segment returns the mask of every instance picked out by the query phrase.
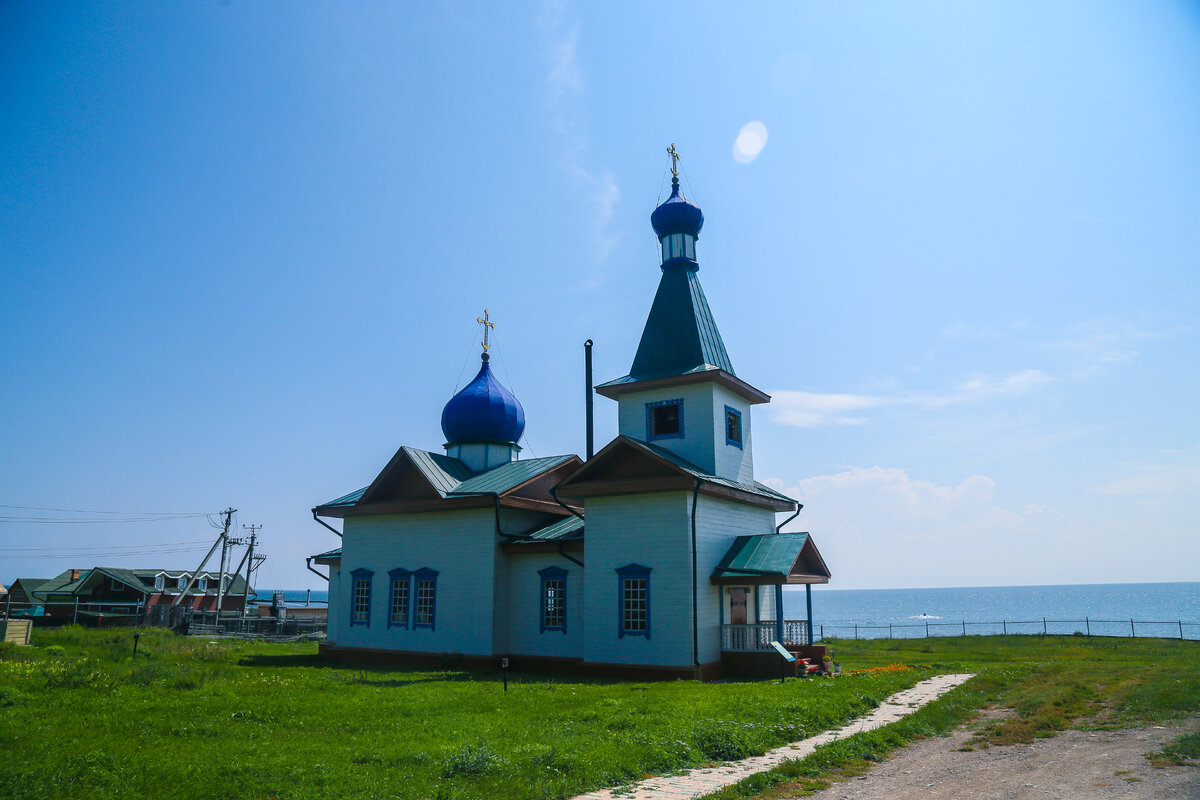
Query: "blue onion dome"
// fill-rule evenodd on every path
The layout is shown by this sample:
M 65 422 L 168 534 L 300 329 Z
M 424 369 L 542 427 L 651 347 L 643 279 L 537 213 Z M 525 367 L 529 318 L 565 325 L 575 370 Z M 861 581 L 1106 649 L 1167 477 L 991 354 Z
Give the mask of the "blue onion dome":
M 522 406 L 512 394 L 495 378 L 488 364 L 488 353 L 483 353 L 481 368 L 473 380 L 447 403 L 442 413 L 441 424 L 448 444 L 477 443 L 516 444 L 523 434 L 525 419 Z
M 675 233 L 685 233 L 697 237 L 703 225 L 704 219 L 701 209 L 684 198 L 680 191 L 678 179 L 674 177 L 671 196 L 654 210 L 651 216 L 651 223 L 658 238 Z

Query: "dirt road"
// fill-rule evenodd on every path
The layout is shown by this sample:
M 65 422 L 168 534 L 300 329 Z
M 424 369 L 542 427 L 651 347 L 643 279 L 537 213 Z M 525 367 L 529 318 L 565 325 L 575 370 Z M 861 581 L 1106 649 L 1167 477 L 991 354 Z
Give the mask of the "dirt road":
M 1120 800 L 1200 800 L 1200 766 L 1181 766 L 1156 769 L 1143 756 L 1190 729 L 1151 727 L 1110 732 L 1069 731 L 1031 744 L 962 751 L 971 733 L 962 730 L 947 738 L 937 738 L 919 742 L 873 768 L 868 775 L 837 784 L 814 795 L 819 800 L 896 800 L 903 797 L 925 800 Z

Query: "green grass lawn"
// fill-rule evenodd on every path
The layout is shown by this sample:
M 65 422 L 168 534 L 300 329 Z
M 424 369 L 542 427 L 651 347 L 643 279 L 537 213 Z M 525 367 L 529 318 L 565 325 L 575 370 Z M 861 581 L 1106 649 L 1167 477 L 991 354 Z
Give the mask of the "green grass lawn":
M 681 682 L 636 684 L 571 681 L 514 675 L 505 694 L 499 675 L 328 667 L 315 656 L 315 645 L 215 642 L 157 631 L 144 632 L 135 657 L 132 632 L 67 629 L 35 632 L 35 647 L 0 646 L 0 798 L 40 800 L 110 796 L 188 800 L 252 798 L 557 798 L 715 761 L 740 758 L 835 727 L 870 710 L 890 694 L 934 673 L 927 669 L 843 678 L 716 684 Z
M 1074 725 L 1117 726 L 1182 719 L 1200 713 L 1200 649 L 1195 642 L 1026 636 L 835 642 L 832 649 L 845 671 L 902 663 L 916 669 L 822 679 L 714 684 L 687 682 L 629 684 L 513 676 L 506 695 L 498 674 L 328 667 L 316 657 L 315 645 L 217 642 L 146 630 L 134 657 L 132 631 L 59 630 L 36 630 L 34 647 L 0 646 L 0 795 L 13 800 L 114 796 L 171 800 L 267 798 L 559 798 L 716 761 L 740 758 L 835 727 L 874 708 L 883 698 L 930 675 L 953 671 L 978 672 L 979 677 L 897 724 L 823 747 L 815 755 L 721 793 L 724 797 L 785 796 L 823 785 L 831 776 L 852 774 L 909 740 L 950 730 L 987 703 L 1013 707 L 1019 713 L 978 730 L 977 747 L 1027 740 Z M 1189 759 L 1197 743 L 1186 737 L 1159 756 L 1164 763 Z

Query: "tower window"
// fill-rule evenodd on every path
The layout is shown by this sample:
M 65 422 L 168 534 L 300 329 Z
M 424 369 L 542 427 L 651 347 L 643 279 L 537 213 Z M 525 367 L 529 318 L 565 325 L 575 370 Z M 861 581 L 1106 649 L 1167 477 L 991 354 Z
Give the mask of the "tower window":
M 663 262 L 676 258 L 683 258 L 695 261 L 695 237 L 684 233 L 667 234 L 661 238 L 662 254 Z
M 670 438 L 683 438 L 684 433 L 683 406 L 683 399 L 672 399 L 674 400 L 659 401 L 646 404 L 647 428 L 647 441 Z
M 742 425 L 742 419 L 741 412 L 725 405 L 726 444 L 735 446 L 740 448 L 743 446 Z

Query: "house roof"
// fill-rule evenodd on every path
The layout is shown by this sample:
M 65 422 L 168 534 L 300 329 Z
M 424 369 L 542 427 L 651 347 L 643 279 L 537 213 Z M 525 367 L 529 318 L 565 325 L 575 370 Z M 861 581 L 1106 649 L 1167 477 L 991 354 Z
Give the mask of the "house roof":
M 795 504 L 792 498 L 756 481 L 748 482 L 742 482 L 714 475 L 705 471 L 674 453 L 660 446 L 634 439 L 628 439 L 634 446 L 648 451 L 660 457 L 694 477 L 699 477 L 709 482 Z
M 473 472 L 459 459 L 403 445 L 369 486 L 317 506 L 316 512 L 343 510 L 367 505 L 380 496 L 409 465 L 420 474 L 430 489 L 442 500 L 483 495 L 504 495 L 578 458 L 574 455 L 563 455 L 521 460 L 505 463 L 484 472 Z
M 582 539 L 584 532 L 584 521 L 574 516 L 569 516 L 534 531 L 522 535 L 521 539 L 514 540 L 512 544 L 520 544 L 524 542 L 547 542 L 570 541 Z
M 702 491 L 724 495 L 743 502 L 747 501 L 780 510 L 793 510 L 796 506 L 795 500 L 761 483 L 737 481 L 708 472 L 664 448 L 620 434 L 591 459 L 559 484 L 559 489 L 565 496 L 580 496 L 647 491 L 662 491 L 678 488 L 674 484 L 684 480 L 689 487 L 696 477 L 703 481 Z M 631 455 L 640 457 L 643 465 L 648 464 L 656 471 L 651 477 L 645 470 L 634 469 L 635 477 L 617 480 L 597 478 L 612 470 L 619 472 L 630 469 Z M 667 485 L 649 478 L 665 477 Z
M 726 583 L 732 580 L 752 582 L 791 583 L 826 583 L 831 576 L 808 532 L 797 532 L 738 536 L 712 574 L 712 581 Z

